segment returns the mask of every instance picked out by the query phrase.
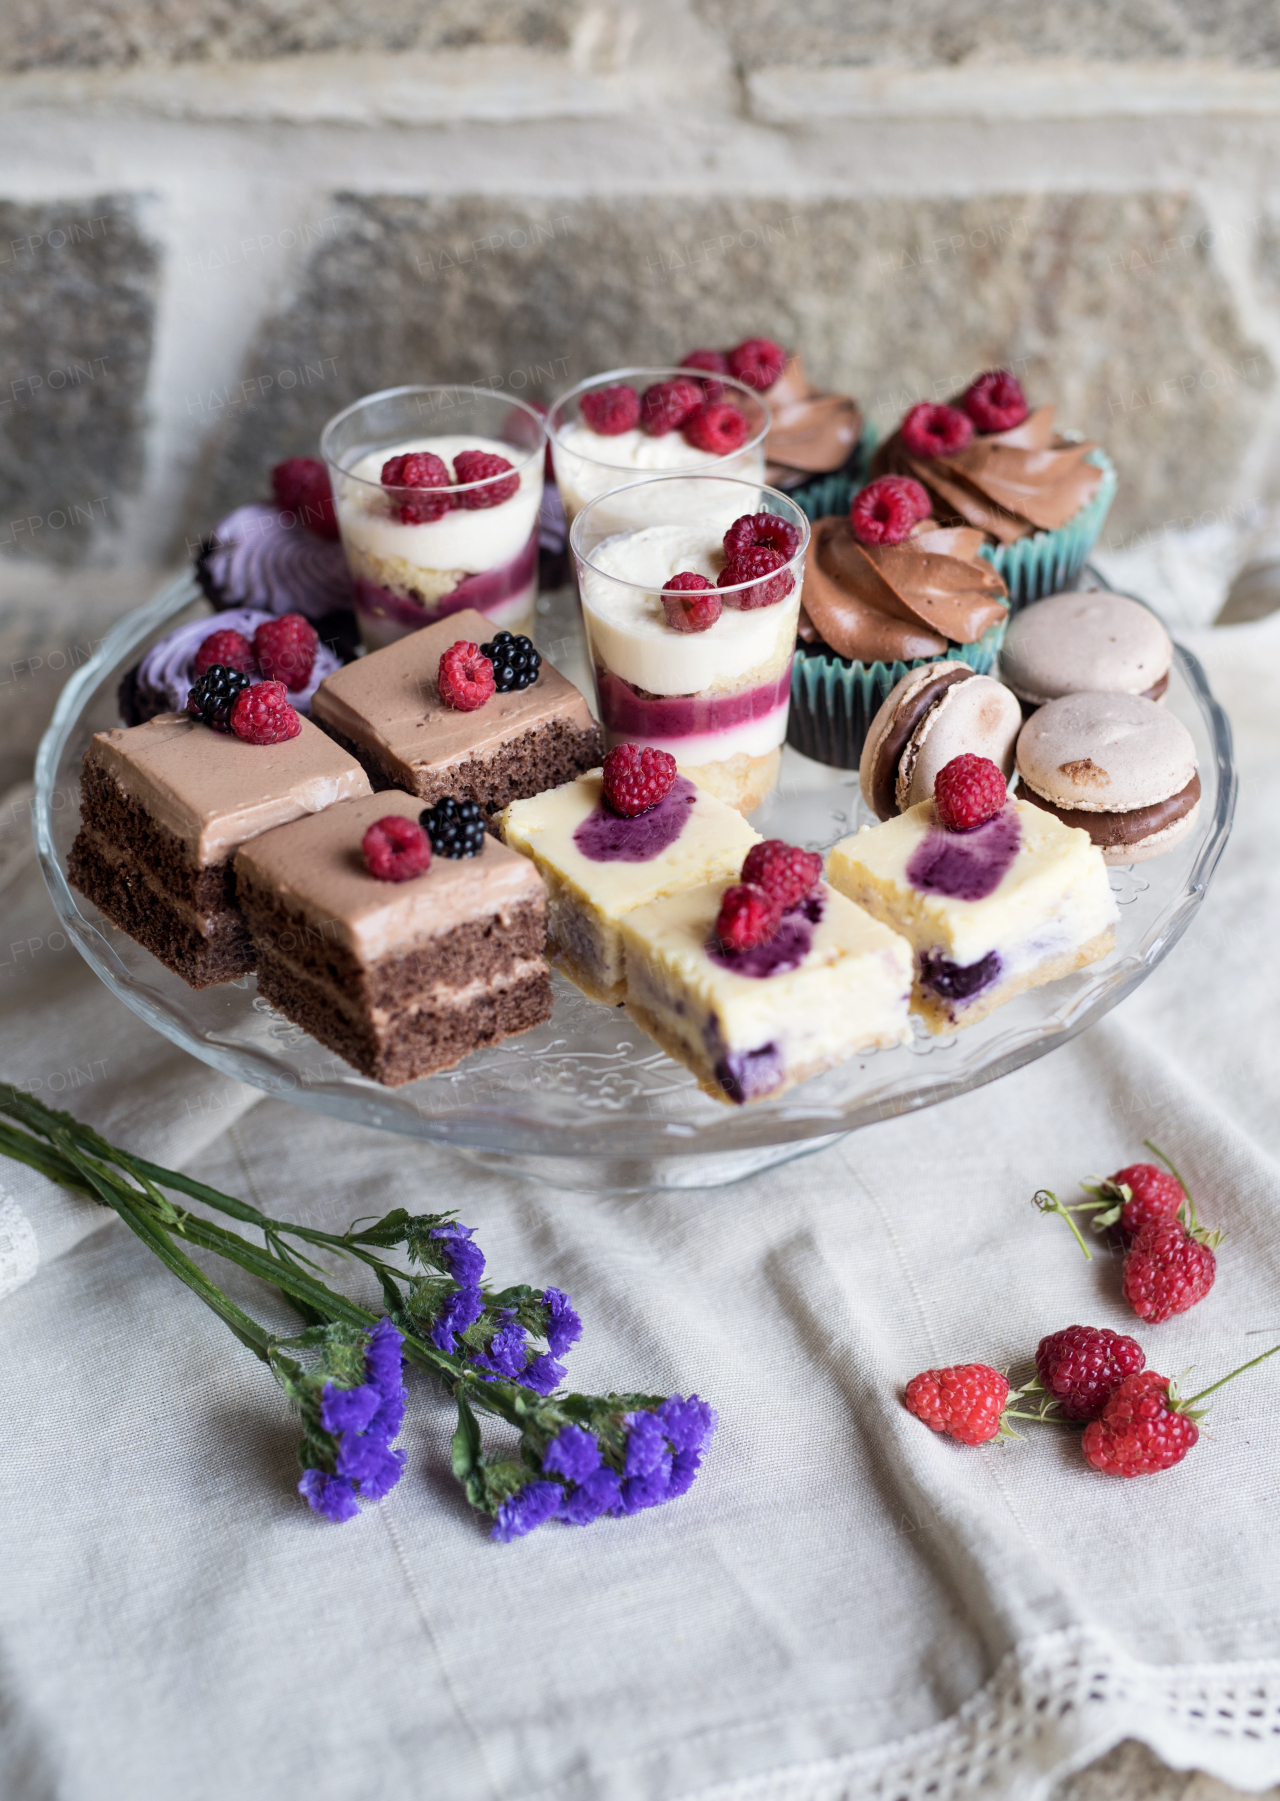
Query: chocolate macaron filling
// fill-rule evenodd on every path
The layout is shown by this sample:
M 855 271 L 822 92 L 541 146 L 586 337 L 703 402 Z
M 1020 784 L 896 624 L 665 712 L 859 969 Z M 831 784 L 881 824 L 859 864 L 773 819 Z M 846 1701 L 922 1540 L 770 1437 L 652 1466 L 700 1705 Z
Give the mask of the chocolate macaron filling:
M 881 821 L 897 816 L 899 811 L 896 799 L 896 778 L 901 757 L 918 726 L 951 686 L 973 674 L 967 665 L 956 662 L 941 666 L 933 679 L 921 685 L 905 704 L 899 707 L 876 749 L 870 783 L 873 809 Z
M 1088 832 L 1093 843 L 1103 849 L 1124 845 L 1135 845 L 1166 829 L 1191 812 L 1201 798 L 1201 784 L 1198 771 L 1179 793 L 1147 807 L 1114 813 L 1061 807 L 1044 798 L 1029 785 L 1025 776 L 1021 777 L 1018 793 L 1023 798 L 1051 814 L 1066 826 L 1082 828 Z

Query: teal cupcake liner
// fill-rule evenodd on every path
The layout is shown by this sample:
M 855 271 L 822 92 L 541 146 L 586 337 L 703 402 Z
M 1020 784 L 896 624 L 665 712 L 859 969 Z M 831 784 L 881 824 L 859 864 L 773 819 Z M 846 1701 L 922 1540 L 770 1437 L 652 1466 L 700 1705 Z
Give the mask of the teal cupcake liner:
M 1006 631 L 1007 619 L 1001 619 L 976 643 L 952 646 L 943 657 L 869 664 L 842 659 L 829 652 L 811 652 L 799 645 L 793 664 L 787 742 L 810 759 L 835 767 L 857 768 L 869 726 L 890 691 L 909 671 L 933 662 L 962 661 L 981 675 L 991 672 Z
M 841 469 L 829 474 L 815 477 L 788 491 L 788 495 L 805 513 L 811 522 L 823 517 L 848 513 L 853 496 L 868 482 L 870 462 L 878 441 L 878 433 L 873 423 L 867 421 L 854 451 Z
M 1062 527 L 1025 538 L 1008 545 L 983 545 L 979 553 L 995 567 L 1007 584 L 1011 612 L 1017 612 L 1027 604 L 1071 588 L 1078 579 L 1104 525 L 1117 488 L 1117 472 L 1106 452 L 1098 447 L 1085 459 L 1103 471 L 1103 480 L 1092 500 Z

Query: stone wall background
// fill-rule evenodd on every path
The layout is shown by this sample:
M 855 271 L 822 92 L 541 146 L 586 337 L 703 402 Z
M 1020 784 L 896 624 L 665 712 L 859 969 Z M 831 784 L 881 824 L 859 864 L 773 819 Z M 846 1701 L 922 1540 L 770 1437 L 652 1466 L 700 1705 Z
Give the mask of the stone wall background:
M 1280 12 L 1254 0 L 906 0 L 376 0 L 356 10 L 329 0 L 124 0 L 80 10 L 55 0 L 14 0 L 0 62 L 0 569 L 165 567 L 230 505 L 260 492 L 272 461 L 312 449 L 325 418 L 364 390 L 401 381 L 469 378 L 542 399 L 597 369 L 764 331 L 801 350 L 815 376 L 854 391 L 882 430 L 916 397 L 946 394 L 977 368 L 1007 362 L 1071 424 L 1104 441 L 1122 469 L 1111 547 L 1269 509 L 1280 497 Z

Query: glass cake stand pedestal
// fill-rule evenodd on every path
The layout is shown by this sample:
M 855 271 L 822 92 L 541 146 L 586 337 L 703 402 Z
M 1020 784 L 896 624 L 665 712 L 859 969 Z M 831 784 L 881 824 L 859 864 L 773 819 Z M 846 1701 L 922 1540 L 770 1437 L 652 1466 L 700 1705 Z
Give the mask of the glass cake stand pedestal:
M 1167 702 L 1195 739 L 1203 788 L 1201 814 L 1189 838 L 1163 858 L 1110 872 L 1120 909 L 1116 949 L 1101 963 L 1018 997 L 980 1023 L 946 1038 L 918 1032 L 907 1045 L 858 1057 L 778 1097 L 735 1109 L 711 1099 L 622 1012 L 591 1002 L 558 975 L 552 1021 L 430 1077 L 390 1090 L 366 1079 L 259 998 L 254 976 L 196 992 L 107 920 L 65 879 L 67 856 L 79 825 L 80 762 L 94 732 L 118 724 L 118 681 L 157 636 L 207 609 L 192 579 L 182 576 L 121 622 L 64 689 L 37 761 L 35 832 L 43 873 L 62 925 L 90 966 L 122 1003 L 174 1043 L 223 1073 L 298 1106 L 452 1148 L 484 1168 L 586 1191 L 617 1192 L 721 1186 L 820 1148 L 865 1125 L 932 1105 L 991 1082 L 1071 1040 L 1124 999 L 1170 952 L 1199 908 L 1230 831 L 1236 788 L 1229 725 L 1193 655 L 1176 649 Z M 786 748 L 779 787 L 751 821 L 761 832 L 822 850 L 867 820 L 855 771 L 829 769 Z M 576 595 L 566 588 L 539 602 L 538 640 L 553 662 L 590 693 Z

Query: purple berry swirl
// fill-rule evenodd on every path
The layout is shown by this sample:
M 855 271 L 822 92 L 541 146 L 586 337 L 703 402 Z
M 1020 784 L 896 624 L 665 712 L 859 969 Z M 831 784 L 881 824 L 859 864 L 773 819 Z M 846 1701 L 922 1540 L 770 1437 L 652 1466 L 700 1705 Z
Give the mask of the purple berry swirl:
M 276 616 L 297 611 L 313 621 L 335 612 L 354 609 L 354 588 L 340 543 L 318 537 L 289 514 L 268 503 L 252 503 L 236 509 L 217 526 L 197 558 L 197 576 L 209 600 L 218 608 L 253 607 Z
M 133 672 L 133 701 L 130 710 L 137 716 L 129 723 L 140 723 L 160 713 L 184 711 L 194 678 L 191 666 L 201 644 L 216 630 L 238 630 L 251 644 L 255 630 L 275 615 L 260 610 L 229 609 L 216 616 L 197 619 L 180 626 L 153 645 Z M 301 714 L 309 714 L 311 700 L 321 681 L 341 666 L 339 657 L 323 642 L 318 645 L 314 669 L 305 689 L 288 694 L 290 704 Z M 256 685 L 262 678 L 254 673 L 249 679 Z

